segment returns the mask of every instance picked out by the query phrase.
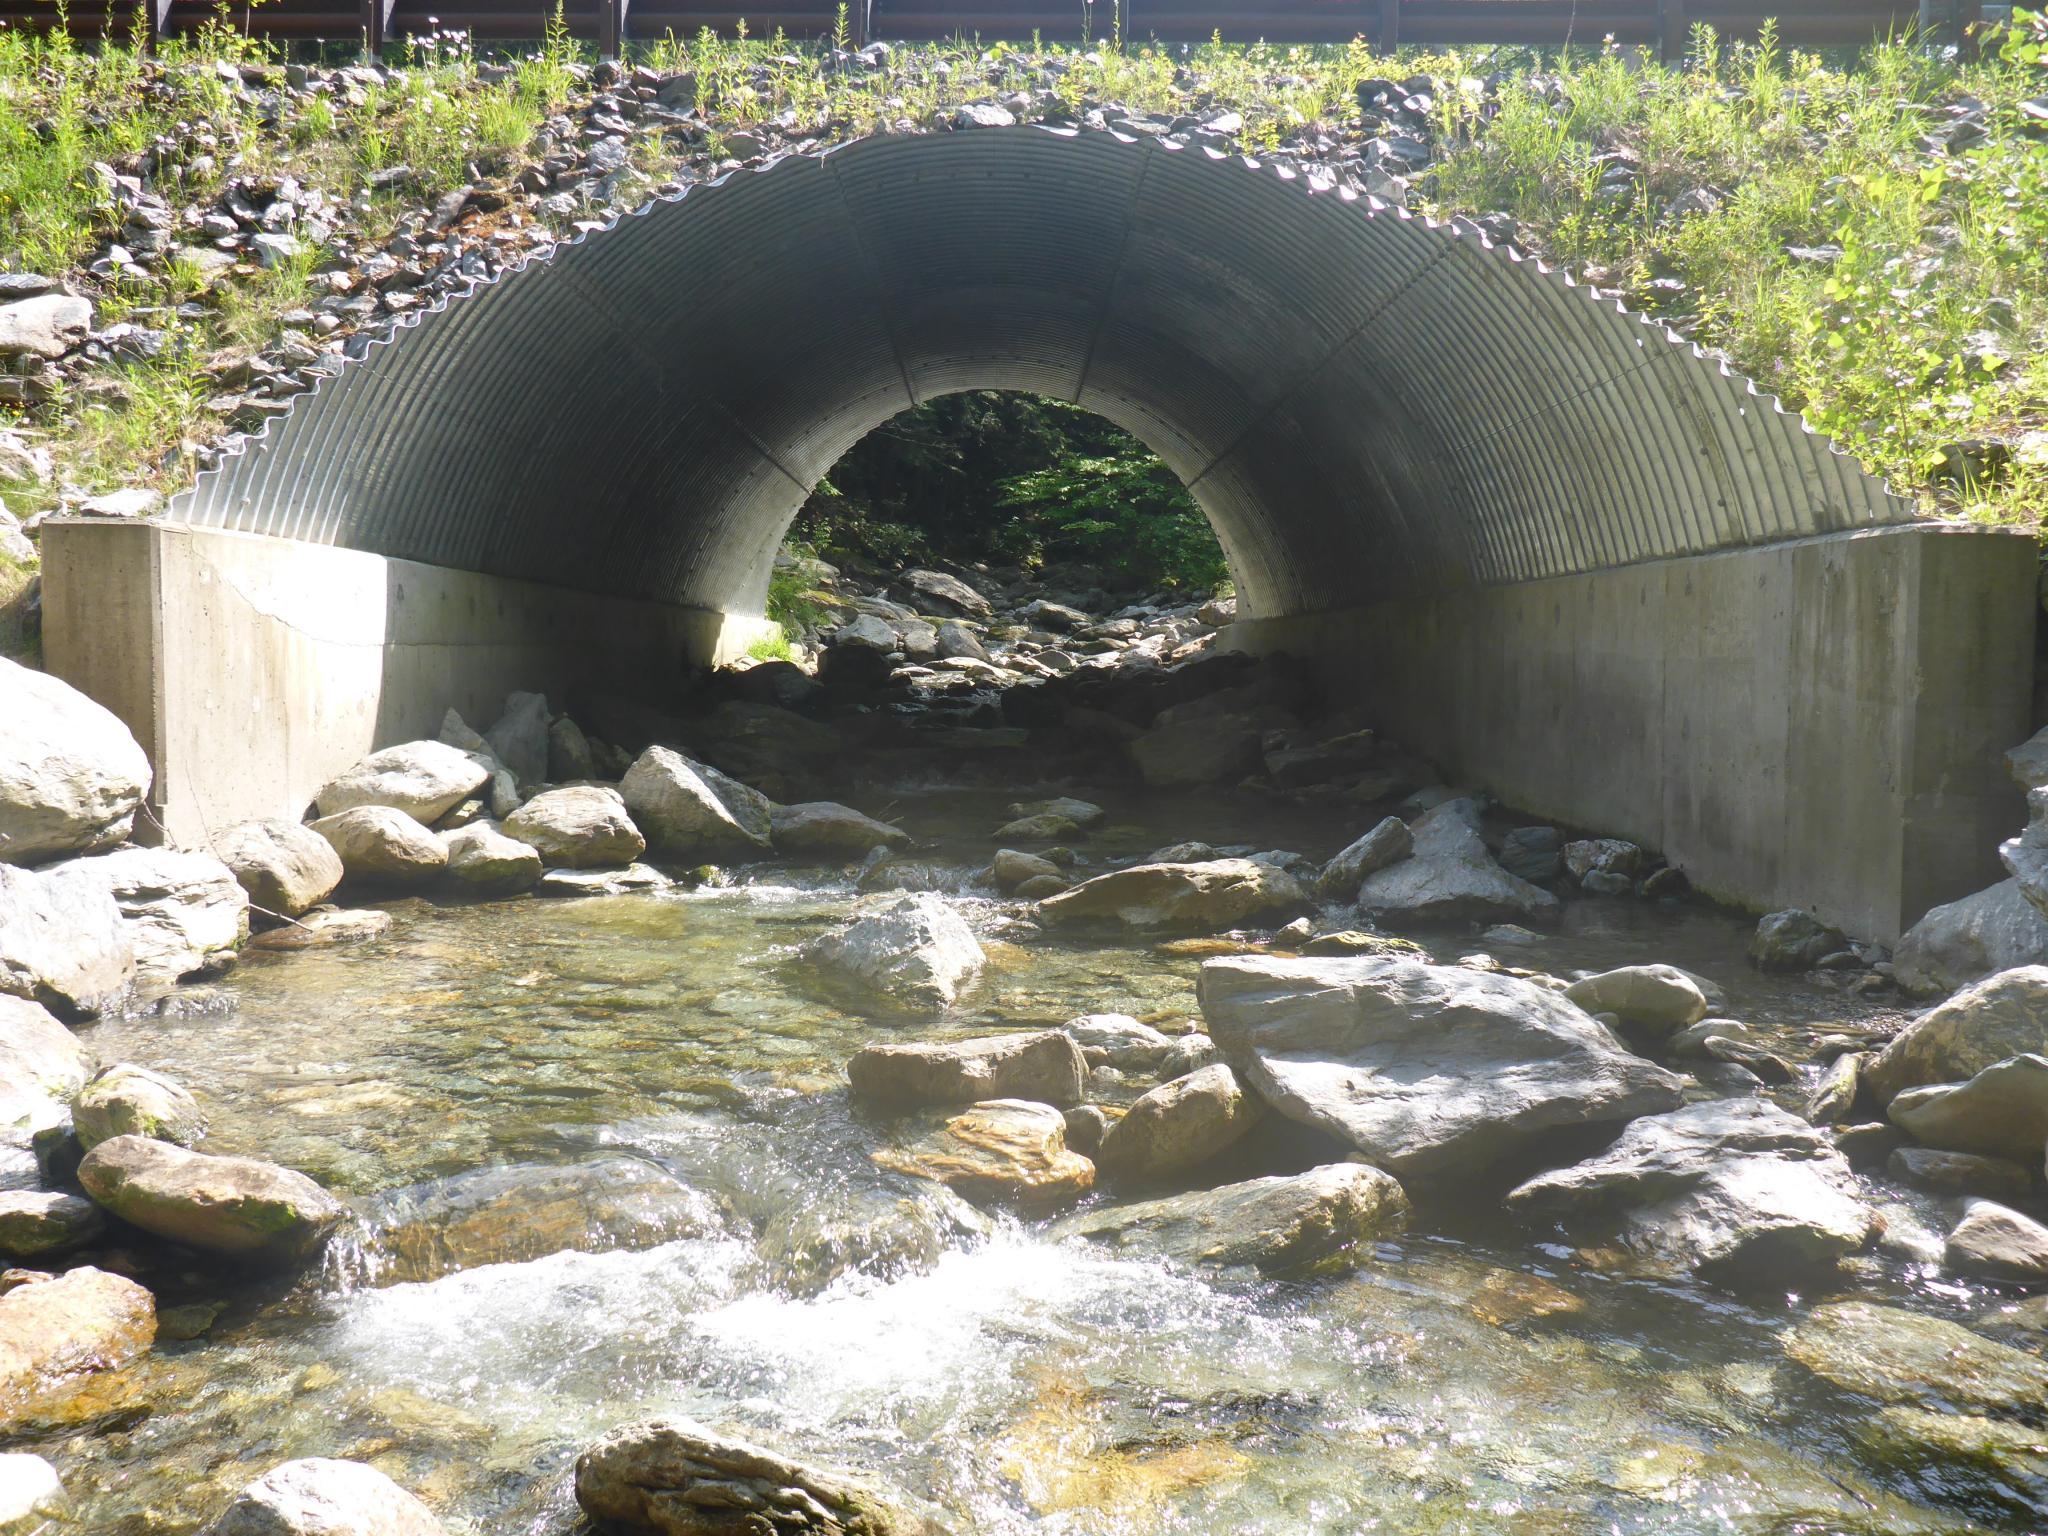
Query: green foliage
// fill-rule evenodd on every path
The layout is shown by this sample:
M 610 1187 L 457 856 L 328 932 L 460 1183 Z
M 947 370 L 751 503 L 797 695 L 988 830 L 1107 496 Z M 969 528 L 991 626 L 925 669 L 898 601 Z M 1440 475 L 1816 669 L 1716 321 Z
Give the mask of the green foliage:
M 783 632 L 781 652 L 757 659 L 789 659 L 788 642 L 830 617 L 825 594 L 816 587 L 811 566 L 819 557 L 809 544 L 797 541 L 785 546 L 786 560 L 779 561 L 771 572 L 766 600 L 766 616 L 780 625 Z M 773 640 L 763 640 L 755 645 L 773 645 Z
M 1154 455 L 1133 440 L 1091 457 L 1065 453 L 1049 467 L 1004 481 L 998 505 L 1013 512 L 1037 540 L 1044 556 L 1086 562 L 1129 586 L 1213 586 L 1229 574 L 1215 533 L 1180 481 Z
M 787 621 L 783 621 L 783 629 L 771 635 L 765 635 L 750 643 L 745 654 L 756 661 L 790 661 L 795 658 Z

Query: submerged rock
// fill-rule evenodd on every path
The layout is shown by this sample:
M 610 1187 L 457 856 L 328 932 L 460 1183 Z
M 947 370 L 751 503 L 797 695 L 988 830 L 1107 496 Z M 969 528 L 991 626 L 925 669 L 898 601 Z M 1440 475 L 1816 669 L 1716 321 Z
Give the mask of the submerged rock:
M 2011 1056 L 2048 1052 L 2048 966 L 2024 966 L 1996 974 L 1965 989 L 1912 1022 L 1865 1065 L 1864 1086 L 1883 1104 L 1910 1087 L 1960 1082 Z
M 1902 937 L 1893 956 L 1895 978 L 1902 989 L 1916 996 L 1941 995 L 2013 967 L 2048 964 L 2048 921 L 2024 894 L 2017 879 L 2008 879 L 1981 891 L 1931 910 Z
M 635 1158 L 609 1157 L 567 1166 L 520 1165 L 482 1169 L 379 1194 L 362 1202 L 364 1267 L 375 1285 L 422 1282 L 486 1264 L 525 1262 L 563 1251 L 596 1252 L 645 1249 L 680 1238 L 704 1235 L 718 1226 L 713 1202 L 661 1168 Z
M 884 823 L 838 803 L 824 801 L 774 806 L 769 815 L 774 848 L 780 853 L 798 855 L 814 854 L 850 860 L 861 858 L 874 849 L 907 846 L 914 840 L 900 828 Z
M 137 1135 L 189 1148 L 205 1137 L 206 1121 L 198 1103 L 186 1089 L 163 1074 L 129 1063 L 120 1063 L 103 1069 L 80 1090 L 72 1103 L 72 1116 L 79 1142 L 87 1150 L 116 1136 Z
M 666 748 L 652 745 L 637 759 L 620 785 L 624 803 L 656 852 L 678 858 L 695 858 L 738 851 L 768 851 L 773 835 L 772 809 L 766 797 L 716 769 Z
M 1066 1148 L 1064 1116 L 1052 1105 L 1005 1098 L 981 1103 L 945 1120 L 936 1130 L 907 1146 L 882 1148 L 871 1155 L 879 1167 L 936 1180 L 974 1202 L 1013 1205 L 1028 1213 L 1041 1213 L 1077 1199 L 1094 1185 L 1094 1163 Z
M 0 805 L 0 862 L 26 866 L 59 856 L 93 852 L 118 846 L 131 835 L 135 813 L 153 778 L 148 759 L 126 726 L 109 710 L 55 677 L 0 657 Z
M 985 1238 L 994 1230 L 990 1219 L 949 1188 L 924 1178 L 901 1178 L 876 1186 L 835 1183 L 826 1191 L 811 1190 L 802 1198 L 780 1201 L 766 1219 L 758 1239 L 758 1252 L 777 1286 L 802 1295 L 815 1294 L 851 1270 L 885 1281 L 928 1270 L 947 1252 Z
M 310 1179 L 294 1171 L 251 1159 L 207 1156 L 137 1135 L 120 1135 L 90 1150 L 77 1174 L 85 1192 L 114 1215 L 154 1235 L 198 1249 L 271 1261 L 294 1261 L 308 1256 L 347 1215 L 347 1209 Z
M 2048 1228 L 2019 1212 L 1989 1200 L 1979 1199 L 1970 1201 L 1961 1220 L 1949 1234 L 1944 1247 L 1944 1261 L 1951 1274 L 2013 1282 L 2038 1282 L 2048 1278 Z
M 87 1018 L 116 1007 L 130 990 L 136 972 L 133 945 L 120 911 L 105 883 L 89 872 L 78 876 L 67 863 L 35 871 L 0 863 L 0 993 L 37 1002 L 68 1018 Z
M 83 1266 L 56 1277 L 41 1277 L 0 1294 L 0 1430 L 13 1429 L 77 1388 L 81 1378 L 126 1367 L 150 1350 L 157 1330 L 152 1294 L 130 1279 Z
M 1901 1092 L 1892 1099 L 1888 1112 L 1891 1120 L 1924 1146 L 2033 1164 L 2039 1162 L 2048 1143 L 2048 1057 L 2029 1052 L 1990 1065 L 1965 1082 L 1922 1086 Z
M 1164 1255 L 1186 1263 L 1255 1266 L 1266 1271 L 1285 1273 L 1359 1260 L 1366 1244 L 1401 1231 L 1408 1217 L 1408 1201 L 1399 1183 L 1385 1172 L 1360 1164 L 1339 1162 L 1296 1175 L 1268 1177 L 1167 1198 L 1101 1208 L 1063 1219 L 1053 1228 L 1056 1237 L 1081 1238 L 1122 1251 Z
M 307 912 L 282 926 L 264 931 L 250 940 L 250 948 L 272 951 L 292 951 L 364 942 L 388 934 L 395 921 L 389 912 L 373 908 L 344 910 L 332 907 L 322 907 Z
M 576 1501 L 588 1515 L 632 1536 L 798 1536 L 910 1536 L 924 1527 L 903 1515 L 888 1495 L 858 1477 L 807 1465 L 682 1418 L 648 1420 L 614 1430 L 578 1458 L 575 1471 Z
M 1805 1319 L 1779 1336 L 1785 1355 L 1814 1375 L 1856 1395 L 1884 1404 L 1906 1404 L 1932 1409 L 2036 1419 L 2048 1410 L 2048 1360 L 1987 1339 L 1953 1322 L 1899 1308 L 1856 1300 L 1819 1306 Z
M 1285 915 L 1307 904 L 1307 895 L 1293 877 L 1281 869 L 1247 859 L 1221 859 L 1197 862 L 1146 864 L 1097 876 L 1039 903 L 1038 912 L 1044 920 L 1055 925 L 1094 921 L 1117 922 L 1128 928 L 1214 931 L 1269 916 Z
M 858 991 L 870 1002 L 892 1009 L 933 1012 L 950 1007 L 986 961 L 984 952 L 968 926 L 948 901 L 932 892 L 907 894 L 835 932 L 823 935 L 804 946 L 801 956 L 833 979 Z
M 1317 894 L 1326 900 L 1349 901 L 1357 895 L 1360 885 L 1365 878 L 1408 857 L 1415 843 L 1410 829 L 1400 817 L 1388 816 L 1330 859 L 1321 872 L 1317 885 Z
M 1879 1230 L 1877 1218 L 1858 1196 L 1850 1166 L 1817 1128 L 1763 1100 L 1715 1100 L 1632 1121 L 1609 1150 L 1591 1160 L 1533 1178 L 1508 1194 L 1508 1205 L 1524 1214 L 1563 1219 L 1573 1229 L 1613 1228 L 1624 1247 L 1670 1270 L 1774 1278 L 1827 1266 L 1862 1247 Z
M 1081 1050 L 1065 1032 L 1053 1031 L 982 1037 L 945 1043 L 871 1044 L 856 1053 L 847 1066 L 854 1095 L 878 1103 L 908 1106 L 960 1105 L 1005 1098 L 1032 1100 L 1063 1108 L 1078 1104 L 1083 1098 L 1087 1067 Z
M 1218 1062 L 1164 1084 L 1143 1095 L 1108 1129 L 1095 1159 L 1102 1171 L 1131 1179 L 1161 1179 L 1197 1167 L 1236 1143 L 1257 1121 L 1265 1108 L 1257 1098 L 1248 1095 L 1229 1066 Z
M 314 799 L 321 818 L 331 817 L 358 807 L 384 807 L 398 811 L 421 825 L 430 824 L 489 784 L 490 768 L 475 755 L 440 741 L 420 740 L 389 747 L 373 753 L 323 786 Z
M 230 828 L 215 839 L 215 850 L 247 893 L 252 904 L 266 914 L 287 918 L 300 916 L 329 897 L 343 878 L 343 864 L 330 842 L 309 827 L 279 819 L 247 821 Z
M 575 786 L 537 794 L 504 821 L 502 830 L 508 836 L 535 848 L 547 865 L 581 869 L 630 865 L 648 846 L 619 792 L 603 786 Z
M 1218 1046 L 1246 1071 L 1252 1088 L 1285 1116 L 1333 1135 L 1402 1179 L 1502 1172 L 1537 1138 L 1561 1127 L 1617 1121 L 1674 1108 L 1682 1101 L 1682 1079 L 1623 1049 L 1610 1033 L 1562 995 L 1505 975 L 1396 959 L 1292 959 L 1239 955 L 1205 962 L 1199 988 L 1203 1011 Z
M 1436 923 L 1550 922 L 1560 910 L 1555 895 L 1507 873 L 1493 858 L 1480 835 L 1478 810 L 1471 800 L 1461 798 L 1444 802 L 1423 815 L 1410 828 L 1412 847 L 1409 857 L 1365 877 L 1355 896 L 1360 907 L 1395 922 Z
M 378 1470 L 355 1461 L 311 1458 L 284 1463 L 245 1487 L 227 1508 L 201 1531 L 198 1536 L 446 1536 L 446 1530 L 425 1505 Z
M 413 817 L 389 806 L 365 805 L 321 818 L 310 824 L 313 831 L 325 838 L 340 858 L 349 885 L 400 887 L 424 885 L 438 877 L 446 867 L 447 850 L 439 838 Z

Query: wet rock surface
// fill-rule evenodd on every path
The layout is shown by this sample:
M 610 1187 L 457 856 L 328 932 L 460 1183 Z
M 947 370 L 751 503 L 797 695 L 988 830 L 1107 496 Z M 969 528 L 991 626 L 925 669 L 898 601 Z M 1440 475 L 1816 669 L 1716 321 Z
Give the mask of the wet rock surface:
M 332 1458 L 312 1458 L 282 1464 L 246 1486 L 219 1516 L 205 1527 L 200 1536 L 447 1536 L 446 1529 L 423 1503 L 371 1466 Z
M 931 893 L 912 893 L 884 905 L 836 933 L 822 936 L 806 947 L 803 957 L 824 973 L 883 1009 L 936 1012 L 952 1004 L 986 961 L 983 949 L 959 914 L 946 900 Z
M 1546 923 L 1554 919 L 1559 905 L 1553 894 L 1507 873 L 1493 858 L 1479 833 L 1477 809 L 1468 799 L 1449 800 L 1424 813 L 1409 828 L 1412 847 L 1409 856 L 1364 878 L 1356 893 L 1357 905 L 1394 925 L 1516 921 Z
M 130 1366 L 150 1350 L 156 1334 L 155 1307 L 150 1293 L 132 1280 L 87 1266 L 56 1277 L 37 1276 L 0 1294 L 0 1429 L 18 1429 L 25 1423 L 66 1419 L 65 1399 L 76 1395 L 93 1377 Z
M 1066 1120 L 1054 1106 L 1022 1100 L 1009 1099 L 984 1102 L 946 1119 L 926 1135 L 903 1146 L 880 1149 L 873 1155 L 879 1166 L 937 1180 L 977 1204 L 1007 1205 L 1039 1215 L 1080 1198 L 1095 1184 L 1095 1165 L 1066 1146 Z
M 1289 873 L 1248 859 L 1223 859 L 1181 863 L 1150 863 L 1100 875 L 1039 903 L 1041 919 L 1055 925 L 1106 922 L 1132 928 L 1213 931 L 1264 917 L 1286 914 L 1305 904 L 1305 893 Z
M 853 1093 L 866 1100 L 893 1106 L 962 1105 L 998 1098 L 1028 1099 L 1064 1109 L 1082 1102 L 1088 1065 L 1079 1046 L 1062 1030 L 978 1038 L 939 1044 L 870 1044 L 854 1055 L 847 1067 Z
M 304 1259 L 346 1217 L 346 1209 L 315 1182 L 293 1171 L 250 1159 L 203 1155 L 139 1135 L 119 1135 L 91 1149 L 77 1173 L 86 1192 L 113 1215 L 154 1235 L 206 1252 L 281 1263 Z

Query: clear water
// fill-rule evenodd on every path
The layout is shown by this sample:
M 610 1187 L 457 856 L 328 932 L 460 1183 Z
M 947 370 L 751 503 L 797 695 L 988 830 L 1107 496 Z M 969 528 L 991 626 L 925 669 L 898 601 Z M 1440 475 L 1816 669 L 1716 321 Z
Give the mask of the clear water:
M 1864 1411 L 1794 1379 L 1771 1337 L 1820 1296 L 1751 1298 L 1610 1274 L 1482 1209 L 1449 1210 L 1345 1278 L 1290 1285 L 1203 1275 L 1062 1246 L 1013 1221 L 924 1265 L 808 1272 L 763 1237 L 794 1210 L 859 1221 L 884 1184 L 866 1155 L 893 1129 L 848 1107 L 841 1066 L 864 1041 L 901 1028 L 848 1013 L 812 990 L 790 951 L 843 916 L 854 894 L 846 876 L 760 867 L 731 888 L 665 896 L 448 907 L 401 902 L 394 936 L 367 948 L 253 958 L 229 985 L 232 1012 L 105 1022 L 92 1032 L 98 1053 L 168 1070 L 212 1110 L 211 1147 L 293 1165 L 354 1196 L 502 1163 L 568 1163 L 620 1151 L 666 1165 L 724 1212 L 713 1231 L 641 1252 L 565 1253 L 378 1289 L 349 1284 L 343 1264 L 297 1282 L 233 1288 L 194 1273 L 163 1298 L 227 1304 L 203 1338 L 163 1343 L 139 1371 L 134 1412 L 44 1446 L 75 1494 L 80 1529 L 123 1536 L 192 1531 L 246 1480 L 289 1456 L 367 1459 L 430 1501 L 456 1531 L 542 1535 L 577 1528 L 567 1477 L 577 1450 L 617 1422 L 661 1410 L 690 1414 L 813 1458 L 868 1470 L 924 1500 L 957 1533 L 1893 1532 L 2030 1529 L 2028 1517 L 1966 1476 L 1892 1465 L 1859 1435 Z M 962 901 L 994 957 L 989 974 L 944 1028 L 964 1033 L 1116 1010 L 1178 1030 L 1194 1021 L 1197 959 L 1142 940 L 1081 943 L 1033 935 L 969 877 L 1010 794 L 907 792 L 862 808 L 896 813 L 961 873 Z M 1702 972 L 1795 1060 L 1811 1036 L 1890 1028 L 1882 1011 L 1832 984 L 1759 979 L 1740 959 L 1748 924 L 1711 908 L 1579 903 L 1563 933 L 1499 958 L 1558 971 L 1656 958 Z M 1136 852 L 1188 836 L 1327 854 L 1342 839 L 1326 813 L 1237 801 L 1129 806 L 1088 848 Z M 1839 1289 L 1996 1324 L 1998 1303 L 1874 1255 L 1845 1272 Z

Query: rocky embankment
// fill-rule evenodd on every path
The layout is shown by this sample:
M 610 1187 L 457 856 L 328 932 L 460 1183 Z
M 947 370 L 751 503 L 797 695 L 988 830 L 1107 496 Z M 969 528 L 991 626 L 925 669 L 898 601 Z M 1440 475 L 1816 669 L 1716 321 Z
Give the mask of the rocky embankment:
M 138 846 L 149 767 L 117 720 L 52 679 L 0 662 L 0 896 L 1 1255 L 21 1266 L 0 1280 L 0 1430 L 96 1422 L 160 1330 L 157 1291 L 175 1276 L 301 1273 L 341 1235 L 373 1284 L 423 1279 L 599 1240 L 640 1248 L 706 1229 L 705 1203 L 666 1171 L 614 1158 L 546 1171 L 481 1169 L 435 1185 L 350 1203 L 294 1170 L 210 1149 L 206 1105 L 146 1062 L 95 1060 L 89 1021 L 120 1009 L 170 1011 L 245 954 L 377 941 L 391 896 L 460 903 L 644 892 L 729 879 L 736 865 L 833 872 L 853 887 L 844 919 L 791 957 L 818 989 L 875 1028 L 844 1069 L 876 1167 L 929 1193 L 912 1265 L 1005 1219 L 1039 1223 L 1051 1238 L 1218 1275 L 1325 1276 L 1372 1262 L 1383 1243 L 1484 1206 L 1614 1272 L 1756 1292 L 1838 1287 L 1876 1249 L 1976 1286 L 2048 1288 L 2041 1182 L 2048 1145 L 2048 966 L 2009 950 L 1891 1038 L 1823 1037 L 1801 1061 L 1733 1018 L 1713 981 L 1656 960 L 1563 975 L 1511 962 L 1582 903 L 1685 903 L 1684 875 L 1644 848 L 1517 819 L 1374 731 L 1292 662 L 1218 651 L 1230 601 L 1045 588 L 1018 573 L 909 571 L 857 579 L 816 565 L 803 573 L 828 611 L 799 653 L 700 681 L 669 711 L 592 698 L 573 717 L 520 693 L 479 731 L 450 710 L 436 738 L 385 744 L 320 787 L 306 816 L 225 828 L 205 850 Z M 1856 1300 L 1816 1309 L 1783 1337 L 1787 1369 L 1882 1403 L 1900 1455 L 1996 1465 L 2007 1489 L 2048 1489 L 2048 1464 L 2026 1438 L 2048 1399 L 2048 1362 L 1928 1315 Z M 889 787 L 936 773 L 1054 789 L 1011 805 L 970 885 L 1002 915 L 1005 942 L 1075 945 L 1136 932 L 1200 972 L 1200 1026 L 1170 1034 L 1129 1015 L 1082 1011 L 1057 1026 L 977 1033 L 954 1023 L 993 965 L 985 932 L 910 828 L 875 815 Z M 576 1497 L 618 1531 L 713 1531 L 736 1508 L 786 1530 L 923 1530 L 916 1500 L 683 1420 L 622 1427 L 578 1463 Z M 430 1531 L 435 1517 L 380 1474 L 347 1462 L 295 1461 L 257 1478 L 209 1529 Z M 1073 791 L 1097 785 L 1189 809 L 1226 794 L 1309 806 L 1334 829 L 1321 853 L 1184 841 L 1139 855 L 1107 850 L 1108 810 Z M 1911 985 L 1906 956 L 1932 946 L 1918 930 L 1895 959 L 1791 911 L 1759 923 L 1751 958 L 1846 998 Z M 2006 849 L 2018 891 L 2031 900 L 2048 797 L 2038 791 L 2036 826 Z M 1476 937 L 1483 949 L 1446 964 L 1406 935 Z M 39 1462 L 20 1482 L 45 1497 L 56 1476 Z M 357 1511 L 346 1528 L 307 1523 L 327 1507 Z M 1920 1221 L 1926 1195 L 1945 1203 L 1945 1231 Z

